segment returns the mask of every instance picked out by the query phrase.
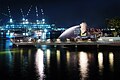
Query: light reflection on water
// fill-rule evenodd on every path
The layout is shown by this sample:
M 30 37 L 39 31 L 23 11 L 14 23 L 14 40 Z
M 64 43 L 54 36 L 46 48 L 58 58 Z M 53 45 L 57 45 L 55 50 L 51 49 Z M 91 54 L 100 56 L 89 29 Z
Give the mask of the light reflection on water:
M 56 53 L 57 57 L 56 55 L 57 59 L 57 65 L 59 69 L 60 65 L 60 50 L 57 50 Z
M 110 70 L 113 71 L 115 69 L 113 68 L 114 62 L 114 54 L 111 52 L 109 52 L 109 58 Z
M 104 53 L 100 52 L 98 54 L 98 65 L 100 74 L 102 74 L 103 70 L 103 54 Z
M 6 75 L 10 78 L 14 80 L 16 79 L 15 75 L 16 76 L 20 79 L 18 80 L 23 80 L 24 78 L 27 80 L 33 79 L 38 80 L 58 80 L 56 79 L 63 80 L 63 79 L 70 80 L 87 80 L 85 79 L 94 80 L 99 80 L 104 78 L 107 79 L 112 80 L 114 75 L 111 75 L 114 73 L 119 74 L 120 71 L 115 69 L 118 69 L 120 66 L 118 61 L 120 58 L 120 54 L 118 54 L 117 50 L 109 51 L 86 51 L 83 52 L 82 50 L 75 51 L 71 51 L 68 49 L 59 48 L 59 49 L 55 47 L 51 47 L 47 48 L 47 46 L 43 46 L 40 48 L 35 49 L 31 48 L 14 48 L 10 49 L 8 46 L 9 45 L 4 45 L 8 47 L 4 47 L 7 49 L 1 49 L 0 54 L 0 73 L 5 72 L 7 73 L 0 75 L 4 78 L 7 78 Z M 115 62 L 116 60 L 116 64 Z M 58 78 L 55 78 L 56 77 Z
M 47 56 L 46 54 L 47 62 L 47 66 L 49 69 L 50 65 L 50 57 L 51 53 L 50 49 L 47 49 Z
M 42 50 L 40 49 L 38 49 L 35 56 L 35 62 L 37 71 L 39 75 L 39 80 L 43 80 L 44 78 L 44 55 Z
M 78 56 L 79 54 L 79 60 L 80 72 L 81 77 L 82 75 L 81 80 L 86 80 L 88 76 L 88 70 L 89 72 L 88 64 L 89 66 L 88 61 L 88 57 L 86 52 L 79 52 Z
M 70 64 L 70 53 L 67 49 L 66 54 L 66 56 L 68 68 L 69 68 Z

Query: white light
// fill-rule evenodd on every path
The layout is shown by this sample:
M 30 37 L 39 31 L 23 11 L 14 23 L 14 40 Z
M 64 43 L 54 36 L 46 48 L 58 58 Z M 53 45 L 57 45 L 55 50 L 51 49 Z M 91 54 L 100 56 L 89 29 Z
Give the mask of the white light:
M 101 38 L 97 39 L 100 41 L 103 41 L 103 39 Z
M 25 21 L 25 18 L 21 19 L 24 21 Z
M 28 42 L 31 42 L 32 40 L 32 38 L 30 38 L 29 37 Z
M 26 33 L 26 36 L 28 36 L 28 33 Z
M 109 41 L 115 41 L 113 39 L 109 39 Z
M 47 43 L 50 43 L 52 41 L 49 39 L 47 39 Z
M 40 49 L 38 49 L 36 54 L 35 57 L 35 63 L 37 71 L 39 75 L 39 80 L 43 80 L 44 76 L 44 55 L 42 50 Z
M 22 34 L 25 35 L 25 33 Z
M 91 39 L 88 39 L 88 42 L 91 42 Z
M 86 78 L 88 75 L 88 57 L 86 52 L 80 52 L 79 55 L 79 62 L 80 70 L 82 78 L 81 80 L 86 80 Z
M 39 20 L 36 20 L 37 24 L 39 24 Z
M 4 28 L 0 29 L 3 30 L 4 30 Z
M 24 20 L 26 21 L 25 24 L 29 24 L 29 23 L 28 19 Z
M 42 19 L 43 23 L 45 20 L 46 19 Z
M 13 37 L 14 33 L 10 33 L 10 36 Z
M 56 42 L 59 43 L 62 41 L 60 39 L 56 39 Z
M 100 74 L 103 70 L 103 54 L 104 53 L 100 52 L 98 54 L 98 62 Z
M 115 28 L 114 28 L 110 30 L 115 30 Z
M 66 38 L 68 39 L 66 39 L 69 44 L 70 40 L 71 39 Z
M 14 20 L 10 19 L 10 23 L 14 22 L 12 21 Z
M 45 19 L 42 19 L 42 23 L 45 24 Z
M 109 59 L 110 67 L 111 69 L 109 70 L 113 70 L 114 58 L 114 56 L 112 52 L 110 52 L 109 55 Z
M 42 35 L 42 39 L 46 39 L 46 33 L 43 33 Z
M 38 43 L 41 42 L 41 39 L 38 39 L 37 41 Z
M 22 38 L 21 40 L 20 38 L 20 42 L 23 42 Z
M 47 49 L 47 58 L 46 56 L 47 60 L 47 65 L 49 68 L 50 64 L 50 53 L 51 53 L 50 49 Z
M 10 33 L 10 30 L 8 30 L 8 33 Z

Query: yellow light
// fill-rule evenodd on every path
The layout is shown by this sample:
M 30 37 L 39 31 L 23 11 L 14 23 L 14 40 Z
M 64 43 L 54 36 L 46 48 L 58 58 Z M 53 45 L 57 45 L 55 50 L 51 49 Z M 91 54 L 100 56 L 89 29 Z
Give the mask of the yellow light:
M 56 55 L 57 53 L 57 61 L 59 67 L 60 61 L 60 50 L 57 50 Z
M 111 69 L 109 70 L 113 70 L 114 58 L 114 56 L 112 52 L 110 52 L 109 55 L 109 59 L 110 67 Z
M 69 65 L 70 61 L 70 52 L 68 50 L 66 53 L 67 62 Z
M 99 72 L 102 72 L 103 70 L 103 54 L 104 53 L 100 52 L 98 54 L 98 60 Z
M 56 39 L 56 42 L 59 43 L 62 41 L 60 39 Z
M 23 49 L 21 49 L 20 52 L 20 54 L 23 54 Z

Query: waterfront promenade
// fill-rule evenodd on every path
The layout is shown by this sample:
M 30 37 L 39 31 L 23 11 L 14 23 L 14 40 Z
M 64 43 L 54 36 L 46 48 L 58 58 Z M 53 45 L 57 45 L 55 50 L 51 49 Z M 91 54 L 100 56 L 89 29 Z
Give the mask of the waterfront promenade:
M 30 45 L 34 46 L 38 45 L 36 46 L 45 45 L 56 45 L 54 46 L 61 45 L 73 45 L 77 46 L 84 45 L 92 45 L 101 46 L 102 44 L 102 46 L 106 45 L 111 46 L 120 46 L 120 40 L 115 40 L 111 38 L 108 39 L 107 37 L 106 40 L 102 40 L 105 38 L 100 38 L 96 41 L 87 40 L 83 41 L 80 40 L 76 41 L 70 41 L 70 39 L 68 39 L 65 41 L 61 41 L 60 39 L 56 39 L 56 41 L 52 41 L 49 39 L 45 41 L 38 41 L 40 40 L 33 42 L 35 41 L 30 41 L 26 42 L 22 41 L 16 41 L 16 42 L 13 40 L 10 41 L 17 46 L 32 46 Z

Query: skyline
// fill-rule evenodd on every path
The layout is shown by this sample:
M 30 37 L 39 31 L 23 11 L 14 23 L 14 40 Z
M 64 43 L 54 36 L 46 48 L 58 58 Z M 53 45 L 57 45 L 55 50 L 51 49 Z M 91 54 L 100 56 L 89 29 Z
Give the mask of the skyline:
M 31 5 L 33 6 L 30 13 L 28 17 L 28 19 L 32 19 L 34 20 L 36 19 L 35 14 L 35 6 L 37 6 L 38 7 L 39 15 L 40 18 L 38 19 L 41 19 L 41 15 L 40 9 L 43 9 L 44 11 L 45 18 L 47 22 L 51 24 L 51 23 L 55 23 L 57 27 L 67 27 L 67 28 L 72 26 L 80 24 L 83 20 L 84 21 L 89 25 L 87 26 L 100 27 L 105 27 L 105 19 L 108 18 L 120 17 L 120 1 L 118 0 L 108 0 L 110 1 L 104 0 L 99 1 L 93 0 L 92 1 L 86 0 L 79 0 L 81 1 L 76 0 L 72 1 L 73 0 L 66 1 L 60 0 L 62 1 L 53 0 L 49 1 L 49 0 L 15 0 L 0 0 L 0 19 L 2 19 L 1 23 L 10 19 L 2 14 L 1 13 L 9 14 L 8 13 L 7 7 L 9 6 L 11 10 L 11 15 L 14 20 L 21 20 L 22 16 L 21 12 L 20 11 L 21 7 L 23 10 L 24 14 L 28 14 L 27 13 Z

